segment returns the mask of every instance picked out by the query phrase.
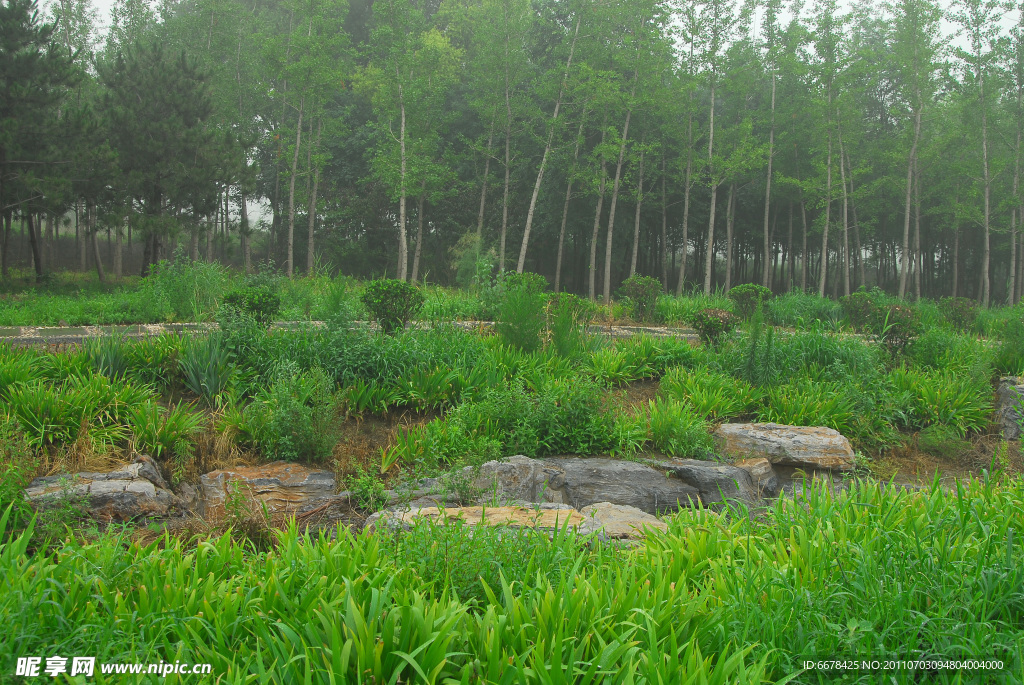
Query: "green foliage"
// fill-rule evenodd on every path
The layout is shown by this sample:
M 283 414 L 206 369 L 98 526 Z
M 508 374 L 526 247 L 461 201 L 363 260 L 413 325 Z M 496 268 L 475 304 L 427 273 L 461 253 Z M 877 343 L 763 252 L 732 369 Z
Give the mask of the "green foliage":
M 835 330 L 842 317 L 843 311 L 840 305 L 831 299 L 798 292 L 791 292 L 773 298 L 767 302 L 765 307 L 767 318 L 773 325 L 802 328 L 810 326 L 817 322 L 825 323 Z
M 740 417 L 755 411 L 763 393 L 748 383 L 723 373 L 703 368 L 688 370 L 680 366 L 668 371 L 661 381 L 660 390 L 668 398 L 688 403 L 699 415 L 712 420 L 724 420 Z
M 903 354 L 907 347 L 914 341 L 921 331 L 920 319 L 915 311 L 907 305 L 890 304 L 880 307 L 875 315 L 875 322 L 872 329 L 876 337 L 885 347 L 893 357 Z
M 863 333 L 869 331 L 876 322 L 876 318 L 879 305 L 876 301 L 876 293 L 860 290 L 849 295 L 844 296 L 839 299 L 843 312 L 855 331 Z
M 335 443 L 333 422 L 337 406 L 330 379 L 318 367 L 302 373 L 293 363 L 282 362 L 270 387 L 262 388 L 245 409 L 242 430 L 259 449 L 270 458 L 292 461 L 322 461 L 330 455 Z
M 946 321 L 956 330 L 962 332 L 970 331 L 977 319 L 979 307 L 975 301 L 964 297 L 942 297 L 939 302 L 939 308 Z
M 353 477 L 348 479 L 347 486 L 359 509 L 363 511 L 376 512 L 386 505 L 389 499 L 383 483 L 377 476 L 360 468 Z
M 541 342 L 540 336 L 545 324 L 545 307 L 547 298 L 544 292 L 547 286 L 546 280 L 538 274 L 506 272 L 501 278 L 503 291 L 499 306 L 496 327 L 499 334 L 506 343 L 523 351 L 530 352 L 539 349 Z
M 704 343 L 713 346 L 717 345 L 722 339 L 734 330 L 738 319 L 730 312 L 725 310 L 708 308 L 696 311 L 692 314 L 689 322 L 694 328 Z
M 832 428 L 845 435 L 851 432 L 855 411 L 855 407 L 848 394 L 847 389 L 841 385 L 832 383 L 814 383 L 805 380 L 769 390 L 759 420 L 787 425 L 802 426 L 824 426 Z
M 632 318 L 636 321 L 641 322 L 653 321 L 656 314 L 656 303 L 662 292 L 662 286 L 659 280 L 651 277 L 634 274 L 623 282 L 620 289 L 622 293 L 628 300 Z
M 88 338 L 82 342 L 82 351 L 94 372 L 104 375 L 113 380 L 123 378 L 126 374 L 131 364 L 128 348 L 128 344 L 125 339 L 119 336 L 107 336 Z
M 933 424 L 923 429 L 918 435 L 918 446 L 921 450 L 934 456 L 949 459 L 956 459 L 970 450 L 971 444 L 963 438 L 955 428 L 938 424 Z
M 194 338 L 184 345 L 179 363 L 185 387 L 211 405 L 215 404 L 219 396 L 230 390 L 237 370 L 232 363 L 230 352 L 222 335 L 214 333 L 202 338 Z
M 745 283 L 730 288 L 727 295 L 734 303 L 736 312 L 742 319 L 748 319 L 767 302 L 772 299 L 774 295 L 770 289 L 761 285 L 750 283 Z
M 0 413 L 0 513 L 7 512 L 12 531 L 20 531 L 27 526 L 32 517 L 33 511 L 24 494 L 24 489 L 32 479 L 37 466 L 37 459 L 30 446 L 16 419 L 4 413 Z M 0 544 L 7 542 L 0 536 Z
M 585 353 L 591 346 L 591 339 L 588 333 L 588 327 L 596 312 L 596 305 L 590 301 L 568 293 L 556 293 L 550 299 L 547 306 L 547 325 L 550 336 L 550 344 L 560 356 L 572 359 L 576 359 Z
M 162 309 L 170 314 L 166 319 L 176 321 L 205 321 L 210 319 L 216 311 L 227 283 L 227 275 L 223 266 L 213 262 L 193 261 L 180 249 L 171 260 L 161 261 L 153 267 L 149 280 L 152 296 Z
M 962 436 L 969 431 L 979 431 L 987 427 L 992 408 L 992 391 L 986 379 L 950 371 L 931 371 L 900 368 L 891 371 L 890 378 L 896 388 L 911 398 L 910 414 L 912 427 L 924 427 L 935 424 L 946 426 Z
M 385 333 L 391 334 L 404 329 L 406 325 L 421 309 L 425 300 L 423 293 L 413 284 L 394 279 L 380 279 L 367 283 L 360 299 L 367 311 Z
M 281 298 L 278 292 L 278 277 L 270 271 L 262 271 L 257 274 L 246 276 L 241 285 L 228 292 L 223 298 L 222 307 L 232 310 L 232 314 L 249 317 L 259 325 L 265 328 L 271 323 L 281 310 Z
M 658 398 L 649 402 L 647 409 L 647 418 L 649 423 L 651 440 L 655 448 L 670 456 L 701 459 L 707 459 L 715 454 L 715 448 L 707 422 L 686 403 L 671 399 Z
M 1007 319 L 999 332 L 1000 343 L 995 361 L 995 367 L 1001 373 L 1013 375 L 1024 375 L 1024 315 Z
M 206 420 L 202 414 L 190 412 L 187 406 L 180 404 L 166 408 L 151 400 L 146 400 L 132 408 L 132 425 L 137 449 L 156 458 L 174 456 L 181 464 L 192 457 L 195 437 L 201 430 Z

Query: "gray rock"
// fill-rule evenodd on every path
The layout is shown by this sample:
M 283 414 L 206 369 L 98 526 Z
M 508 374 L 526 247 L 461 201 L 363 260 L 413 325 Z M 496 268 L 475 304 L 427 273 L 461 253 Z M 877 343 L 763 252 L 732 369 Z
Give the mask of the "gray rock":
M 705 505 L 738 499 L 749 501 L 756 499 L 758 494 L 750 473 L 745 469 L 730 465 L 709 461 L 686 459 L 658 463 L 658 467 L 684 483 L 698 490 L 701 502 Z
M 64 498 L 81 499 L 91 515 L 100 520 L 125 522 L 147 517 L 162 517 L 183 513 L 184 509 L 181 500 L 168 489 L 154 462 L 149 457 L 141 456 L 130 464 L 107 473 L 85 472 L 70 475 L 35 478 L 25 490 L 26 498 L 38 509 L 55 506 Z
M 580 533 L 585 535 L 596 532 L 603 539 L 636 539 L 644 537 L 646 530 L 651 529 L 665 531 L 668 527 L 666 523 L 653 516 L 634 507 L 604 502 L 600 502 L 583 508 L 581 512 L 586 520 L 578 529 Z
M 579 509 L 600 502 L 604 502 L 635 507 L 649 514 L 655 514 L 676 511 L 680 506 L 687 507 L 699 500 L 701 494 L 698 488 L 653 467 L 635 462 L 603 458 L 562 458 L 546 460 L 547 465 L 557 467 L 562 472 L 548 481 L 549 488 L 562 494 L 562 501 Z
M 782 491 L 782 484 L 771 464 L 766 458 L 754 458 L 739 461 L 732 465 L 748 472 L 759 497 L 777 497 Z
M 1002 377 L 999 382 L 996 415 L 1001 427 L 1003 436 L 1006 440 L 1019 440 L 1021 436 L 1021 423 L 1024 412 L 1024 378 L 1012 377 Z
M 849 441 L 837 431 L 830 428 L 789 426 L 772 423 L 739 423 L 720 425 L 714 435 L 721 453 L 731 457 L 765 457 L 773 464 L 777 464 L 812 469 L 835 470 L 848 470 L 853 468 L 854 453 Z
M 473 487 L 483 491 L 483 498 L 501 501 L 546 502 L 563 503 L 561 493 L 556 489 L 560 486 L 561 469 L 551 467 L 543 461 L 517 455 L 504 460 L 490 461 L 481 465 L 473 481 Z M 473 469 L 465 469 L 470 474 Z

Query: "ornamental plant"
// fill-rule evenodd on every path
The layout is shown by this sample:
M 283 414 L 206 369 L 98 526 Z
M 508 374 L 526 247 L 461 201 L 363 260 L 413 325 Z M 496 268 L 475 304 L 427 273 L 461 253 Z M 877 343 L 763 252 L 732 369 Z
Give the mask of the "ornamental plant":
M 690 322 L 704 343 L 714 346 L 726 335 L 734 330 L 738 322 L 737 317 L 730 312 L 722 309 L 706 308 L 694 312 L 690 318 Z
M 879 307 L 875 314 L 872 330 L 875 336 L 894 357 L 903 353 L 911 342 L 915 340 L 922 330 L 918 315 L 910 306 L 893 304 Z
M 425 297 L 415 285 L 397 279 L 377 279 L 367 284 L 360 298 L 371 317 L 376 320 L 381 329 L 388 334 L 404 329 L 406 325 L 421 309 L 425 301 Z
M 753 283 L 746 283 L 732 287 L 726 295 L 734 302 L 736 310 L 740 317 L 748 320 L 761 305 L 771 299 L 774 295 L 769 288 Z
M 651 277 L 634 274 L 623 282 L 620 291 L 624 297 L 628 299 L 633 319 L 639 322 L 645 322 L 655 318 L 657 298 L 662 293 L 662 286 L 659 280 Z
M 978 314 L 978 307 L 976 302 L 968 298 L 960 297 L 942 297 L 939 302 L 940 311 L 946 320 L 958 331 L 966 332 L 973 326 Z
M 228 317 L 232 314 L 245 316 L 264 328 L 268 327 L 275 317 L 279 314 L 281 306 L 281 299 L 278 294 L 277 279 L 272 273 L 264 271 L 258 274 L 247 276 L 241 287 L 233 290 L 224 297 L 222 305 L 227 311 Z

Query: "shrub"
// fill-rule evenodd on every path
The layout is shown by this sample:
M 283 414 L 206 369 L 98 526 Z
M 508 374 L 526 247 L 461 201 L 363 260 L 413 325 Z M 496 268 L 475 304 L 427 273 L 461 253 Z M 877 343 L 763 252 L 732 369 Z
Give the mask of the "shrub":
M 506 273 L 502 278 L 504 290 L 499 308 L 496 329 L 506 343 L 526 352 L 532 352 L 540 346 L 540 335 L 545 323 L 545 309 L 546 297 L 544 293 L 547 283 L 543 276 L 531 273 Z
M 965 332 L 971 329 L 978 317 L 978 306 L 976 302 L 970 299 L 962 297 L 942 297 L 939 302 L 939 308 L 944 318 L 958 331 Z
M 236 313 L 250 318 L 265 329 L 281 311 L 281 298 L 278 292 L 278 279 L 272 272 L 262 271 L 260 273 L 246 277 L 241 287 L 233 290 L 224 297 L 222 306 Z
M 868 331 L 875 322 L 878 306 L 870 293 L 862 289 L 849 295 L 844 296 L 839 299 L 843 312 L 855 331 L 862 332 Z
M 704 343 L 714 346 L 726 335 L 730 333 L 735 329 L 737 322 L 737 317 L 727 310 L 706 308 L 695 312 L 691 316 L 690 322 Z
M 245 408 L 243 429 L 254 444 L 272 458 L 293 461 L 301 460 L 320 461 L 330 456 L 334 443 L 332 425 L 336 407 L 330 379 L 318 367 L 303 373 L 292 362 L 280 365 L 273 383 L 259 392 L 252 402 Z
M 155 266 L 149 278 L 154 298 L 164 310 L 171 313 L 170 319 L 181 321 L 185 320 L 200 321 L 208 319 L 215 311 L 227 282 L 226 270 L 218 263 L 191 260 L 180 247 L 170 261 L 163 260 Z
M 596 311 L 596 304 L 570 293 L 557 293 L 549 300 L 547 308 L 547 325 L 550 336 L 550 344 L 560 356 L 568 358 L 577 358 L 588 349 L 588 327 Z
M 424 304 L 425 298 L 421 291 L 413 284 L 394 279 L 379 279 L 367 283 L 360 298 L 367 311 L 385 333 L 391 334 L 405 328 L 406 324 L 418 313 Z
M 761 285 L 752 283 L 746 283 L 732 287 L 726 295 L 734 302 L 736 312 L 741 318 L 748 319 L 766 302 L 772 299 L 774 295 L 770 289 Z
M 659 280 L 651 277 L 635 274 L 625 280 L 620 289 L 623 296 L 628 299 L 632 317 L 635 321 L 644 322 L 654 319 L 657 313 L 656 306 L 658 298 L 662 293 L 662 286 Z
M 657 449 L 671 456 L 705 459 L 714 454 L 714 444 L 706 422 L 685 403 L 670 399 L 658 398 L 649 402 L 647 409 L 647 416 L 650 428 L 651 441 Z
M 879 307 L 875 314 L 875 322 L 872 328 L 875 336 L 885 347 L 893 357 L 901 355 L 920 332 L 921 327 L 919 318 L 914 310 L 908 305 L 889 304 Z

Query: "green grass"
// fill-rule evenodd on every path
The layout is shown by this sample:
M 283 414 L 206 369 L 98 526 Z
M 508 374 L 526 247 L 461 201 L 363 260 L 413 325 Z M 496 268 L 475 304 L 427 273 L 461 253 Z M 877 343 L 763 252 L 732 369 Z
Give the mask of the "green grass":
M 8 585 L 0 597 L 0 665 L 11 674 L 16 656 L 93 655 L 100 662 L 211 662 L 216 683 L 707 683 L 818 682 L 877 683 L 879 672 L 801 672 L 805 658 L 879 659 L 980 658 L 1003 660 L 1001 671 L 887 671 L 885 683 L 1020 683 L 1024 674 L 1024 484 L 1018 481 L 973 483 L 910 493 L 863 482 L 841 497 L 813 485 L 797 500 L 783 499 L 761 517 L 687 509 L 671 519 L 667 534 L 656 534 L 637 550 L 619 550 L 560 534 L 553 539 L 524 532 L 439 530 L 422 534 L 304 538 L 293 527 L 280 533 L 269 548 L 258 550 L 227 535 L 186 544 L 169 537 L 142 547 L 114 531 L 88 543 L 70 539 L 52 553 L 30 554 L 27 535 L 15 536 L 0 548 L 0 570 Z M 94 682 L 149 682 L 143 678 L 98 676 Z

